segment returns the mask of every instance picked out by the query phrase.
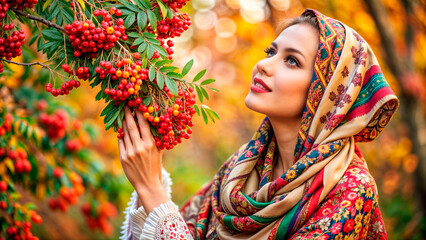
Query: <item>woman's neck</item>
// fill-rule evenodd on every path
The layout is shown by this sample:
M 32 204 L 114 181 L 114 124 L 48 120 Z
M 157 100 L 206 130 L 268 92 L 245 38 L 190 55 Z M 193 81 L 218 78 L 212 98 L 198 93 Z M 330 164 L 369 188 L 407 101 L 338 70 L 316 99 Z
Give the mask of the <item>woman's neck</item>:
M 300 118 L 290 119 L 283 119 L 269 118 L 273 129 L 277 144 L 278 155 L 277 156 L 277 161 L 274 166 L 273 170 L 273 174 L 274 180 L 279 177 L 290 168 L 293 164 L 294 156 L 294 152 L 297 140 L 298 133 L 300 126 Z

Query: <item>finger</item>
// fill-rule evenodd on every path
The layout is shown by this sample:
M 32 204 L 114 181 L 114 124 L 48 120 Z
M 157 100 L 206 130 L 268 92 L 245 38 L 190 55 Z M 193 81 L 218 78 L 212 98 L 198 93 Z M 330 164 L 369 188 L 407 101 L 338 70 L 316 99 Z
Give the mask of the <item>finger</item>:
M 126 154 L 126 150 L 124 142 L 122 139 L 118 139 L 118 143 L 119 151 L 120 159 L 121 161 L 126 158 L 127 158 Z
M 138 145 L 142 143 L 141 137 L 138 130 L 136 123 L 134 120 L 133 114 L 131 113 L 130 108 L 126 106 L 125 109 L 125 120 L 128 131 L 130 135 L 129 136 L 132 142 L 136 145 Z
M 125 133 L 124 136 L 124 143 L 126 147 L 126 151 L 127 155 L 128 156 L 133 154 L 133 144 L 129 136 L 129 133 L 126 122 L 123 122 L 123 132 Z
M 143 140 L 150 139 L 153 141 L 154 141 L 154 139 L 151 133 L 148 122 L 147 121 L 143 116 L 141 111 L 137 110 L 136 113 L 138 122 L 140 129 L 142 137 L 143 135 Z

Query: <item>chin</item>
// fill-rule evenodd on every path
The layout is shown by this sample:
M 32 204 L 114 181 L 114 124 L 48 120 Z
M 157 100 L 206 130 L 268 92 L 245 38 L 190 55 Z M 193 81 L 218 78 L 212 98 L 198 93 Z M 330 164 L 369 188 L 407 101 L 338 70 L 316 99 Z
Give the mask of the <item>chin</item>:
M 245 99 L 245 103 L 246 107 L 256 112 L 264 114 L 264 113 L 259 106 L 260 105 L 258 101 L 257 102 L 254 95 L 249 92 Z

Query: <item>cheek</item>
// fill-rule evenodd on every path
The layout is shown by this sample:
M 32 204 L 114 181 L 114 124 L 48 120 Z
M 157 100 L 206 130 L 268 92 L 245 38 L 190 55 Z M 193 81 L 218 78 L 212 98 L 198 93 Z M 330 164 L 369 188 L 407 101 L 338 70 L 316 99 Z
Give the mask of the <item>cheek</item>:
M 277 97 L 276 101 L 281 102 L 286 102 L 288 107 L 291 108 L 294 112 L 298 112 L 302 110 L 306 102 L 307 95 L 311 80 L 311 75 L 296 73 L 293 74 L 287 73 L 286 76 L 282 76 L 277 83 L 276 87 L 278 95 L 275 96 Z
M 257 67 L 257 63 L 253 68 L 252 73 L 252 79 L 258 72 Z
M 299 72 L 295 71 L 296 72 L 288 72 L 279 77 L 277 81 L 276 82 L 276 89 L 283 95 L 296 97 L 297 96 L 306 96 L 306 94 L 310 85 L 312 75 L 303 72 Z

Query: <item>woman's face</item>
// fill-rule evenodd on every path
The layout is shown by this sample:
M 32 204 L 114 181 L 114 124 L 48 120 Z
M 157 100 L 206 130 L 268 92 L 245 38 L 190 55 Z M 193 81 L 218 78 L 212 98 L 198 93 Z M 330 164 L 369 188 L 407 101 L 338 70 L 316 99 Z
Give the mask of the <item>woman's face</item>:
M 252 75 L 253 78 L 250 90 L 245 100 L 246 106 L 254 111 L 265 114 L 270 118 L 291 118 L 300 117 L 306 102 L 307 94 L 313 74 L 314 63 L 319 43 L 319 33 L 311 26 L 305 23 L 300 23 L 286 28 L 271 44 L 264 59 L 259 61 L 254 67 Z

